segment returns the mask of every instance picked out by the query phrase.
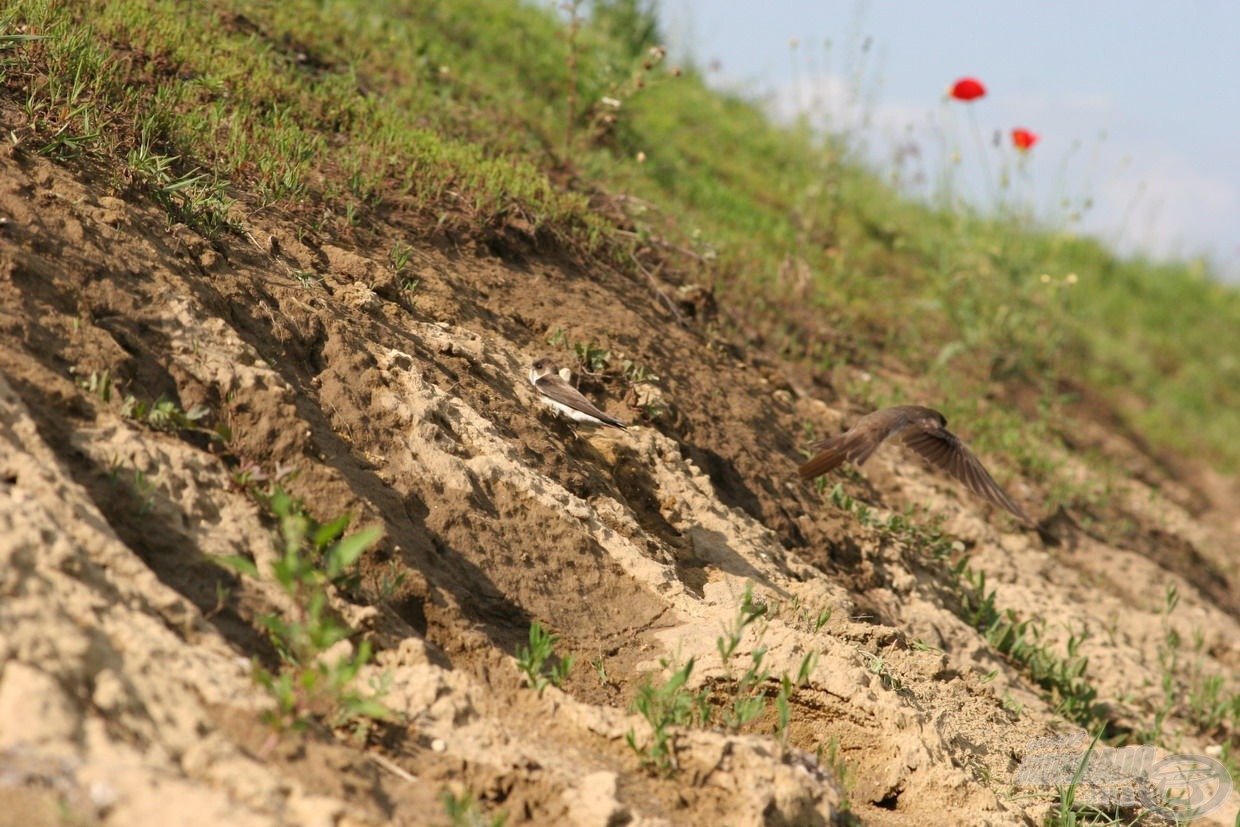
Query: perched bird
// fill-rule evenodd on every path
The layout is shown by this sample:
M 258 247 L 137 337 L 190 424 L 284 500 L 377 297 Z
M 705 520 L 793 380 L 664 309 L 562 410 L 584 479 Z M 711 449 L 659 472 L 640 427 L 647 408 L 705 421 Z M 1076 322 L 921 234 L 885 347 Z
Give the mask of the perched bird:
M 560 413 L 577 422 L 599 425 L 603 424 L 622 429 L 626 428 L 625 424 L 597 408 L 575 388 L 560 376 L 557 366 L 549 358 L 543 357 L 534 362 L 529 374 L 530 380 L 542 398 L 544 402 Z
M 856 465 L 862 465 L 885 439 L 900 433 L 905 444 L 922 456 L 960 481 L 974 493 L 1007 510 L 1029 527 L 1035 522 L 1008 497 L 975 456 L 955 435 L 946 429 L 946 418 L 938 411 L 920 406 L 896 406 L 875 411 L 864 416 L 847 432 L 811 446 L 818 453 L 799 468 L 800 477 L 808 480 L 828 472 L 847 460 Z

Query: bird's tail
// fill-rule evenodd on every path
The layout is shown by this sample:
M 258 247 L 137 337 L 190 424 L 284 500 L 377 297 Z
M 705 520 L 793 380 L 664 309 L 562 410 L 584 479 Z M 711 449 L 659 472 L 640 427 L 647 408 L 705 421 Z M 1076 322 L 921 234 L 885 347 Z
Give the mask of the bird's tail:
M 845 433 L 814 445 L 811 449 L 820 452 L 799 467 L 799 474 L 803 480 L 808 480 L 829 472 L 847 460 L 856 465 L 863 464 L 877 448 L 880 440 L 869 439 L 864 435 Z

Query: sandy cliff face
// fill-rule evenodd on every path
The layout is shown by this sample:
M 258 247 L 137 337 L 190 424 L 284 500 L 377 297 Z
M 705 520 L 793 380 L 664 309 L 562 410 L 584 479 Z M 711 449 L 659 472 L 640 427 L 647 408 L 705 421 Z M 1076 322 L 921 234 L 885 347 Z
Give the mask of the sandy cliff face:
M 830 432 L 858 414 L 807 392 L 779 361 L 726 346 L 698 319 L 681 325 L 644 284 L 573 261 L 438 241 L 396 223 L 370 228 L 366 239 L 317 239 L 291 217 L 244 215 L 246 234 L 209 242 L 140 198 L 117 198 L 107 170 L 82 162 L 60 164 L 13 150 L 0 172 L 0 608 L 0 812 L 21 812 L 21 823 L 358 824 L 447 822 L 440 791 L 470 792 L 514 823 L 821 823 L 844 819 L 845 807 L 869 823 L 1025 823 L 1049 805 L 1013 782 L 1033 740 L 1074 731 L 1048 706 L 1048 694 L 959 618 L 959 585 L 947 563 L 849 515 L 794 478 L 807 423 Z M 1111 720 L 1140 730 L 1161 696 L 1169 631 L 1179 634 L 1183 669 L 1234 676 L 1240 664 L 1235 513 L 1204 505 L 1212 493 L 1150 472 L 1116 483 L 1116 512 L 1133 525 L 1123 546 L 1081 528 L 1053 547 L 891 449 L 882 450 L 847 488 L 883 516 L 915 502 L 941 515 L 1002 608 L 1046 621 L 1044 645 L 1061 654 L 1072 637 Z M 291 608 L 270 577 L 240 577 L 212 560 L 239 554 L 267 573 L 275 557 L 272 518 L 237 479 L 244 467 L 276 475 L 322 520 L 347 512 L 384 535 L 360 563 L 360 585 L 333 593 L 333 610 L 379 653 L 358 683 L 383 680 L 395 718 L 360 740 L 321 729 L 277 735 L 261 718 L 273 701 L 251 678 L 251 661 L 279 664 L 257 617 Z M 719 727 L 681 730 L 669 774 L 644 772 L 625 735 L 647 742 L 649 726 L 628 708 L 646 675 L 695 660 L 689 685 L 728 703 L 731 680 L 762 646 L 767 698 L 813 654 L 809 680 L 792 695 L 785 741 L 777 738 L 774 703 L 738 734 Z M 525 374 L 536 356 L 567 353 L 547 341 L 559 329 L 571 343 L 595 340 L 658 376 L 632 387 L 615 372 L 582 380 L 582 391 L 635 426 L 622 433 L 570 428 L 542 409 Z M 527 689 L 512 656 L 537 620 L 576 661 L 564 688 Z M 195 429 L 158 430 L 122 409 L 127 395 L 209 410 L 204 426 L 228 425 L 226 444 Z M 735 621 L 747 588 L 766 613 L 746 629 L 730 665 L 722 662 L 717 641 Z M 1180 752 L 1209 754 L 1210 735 L 1181 722 Z M 396 239 L 414 248 L 409 271 L 395 276 L 385 253 Z M 1139 799 L 1152 788 L 1130 777 L 1107 786 Z M 1011 494 L 1036 510 L 1037 492 L 1016 481 Z M 660 416 L 653 421 L 630 403 L 656 398 Z

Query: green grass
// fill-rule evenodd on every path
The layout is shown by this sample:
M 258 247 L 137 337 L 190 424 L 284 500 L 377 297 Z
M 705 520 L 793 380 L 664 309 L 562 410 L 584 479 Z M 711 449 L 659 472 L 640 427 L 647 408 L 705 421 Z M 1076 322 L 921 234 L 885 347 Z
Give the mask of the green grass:
M 674 661 L 660 660 L 661 666 L 671 674 L 661 683 L 656 683 L 651 675 L 645 677 L 630 706 L 645 718 L 651 729 L 649 737 L 640 740 L 634 730 L 627 731 L 626 740 L 646 770 L 666 776 L 679 769 L 676 756 L 678 730 L 693 727 L 709 727 L 716 721 L 728 732 L 741 732 L 749 728 L 771 709 L 774 713 L 773 735 L 782 743 L 786 743 L 792 721 L 792 701 L 797 690 L 808 683 L 817 664 L 818 651 L 809 651 L 802 659 L 795 676 L 785 671 L 776 679 L 765 663 L 768 648 L 763 642 L 768 621 L 780 613 L 780 604 L 754 600 L 751 584 L 747 584 L 735 616 L 715 641 L 724 675 L 695 690 L 687 688 L 695 665 L 694 657 L 679 667 Z M 791 607 L 794 618 L 817 624 L 816 629 L 826 622 L 830 613 L 824 610 L 815 617 L 800 616 L 799 603 Z M 737 655 L 741 645 L 750 630 L 753 638 L 747 657 Z
M 1013 609 L 999 610 L 995 604 L 995 591 L 986 591 L 985 574 L 971 569 L 963 559 L 956 569 L 961 606 L 959 613 L 961 619 L 980 632 L 989 646 L 1023 671 L 1032 681 L 1046 692 L 1047 702 L 1055 712 L 1087 728 L 1097 726 L 1100 721 L 1097 691 L 1087 677 L 1088 658 L 1079 653 L 1080 644 L 1086 639 L 1086 634 L 1069 633 L 1065 654 L 1058 655 L 1044 642 L 1047 632 L 1047 623 L 1042 619 L 1022 618 Z
M 660 660 L 661 665 L 672 673 L 663 683 L 655 683 L 649 676 L 642 682 L 631 705 L 650 725 L 651 731 L 649 738 L 640 739 L 632 728 L 626 734 L 626 743 L 638 756 L 643 767 L 658 774 L 669 774 L 678 768 L 676 749 L 678 728 L 707 725 L 711 717 L 708 691 L 691 691 L 686 687 L 696 661 L 691 658 L 677 669 L 671 661 Z
M 1112 816 L 1091 805 L 1079 806 L 1076 801 L 1080 785 L 1101 735 L 1099 732 L 1093 739 L 1083 755 L 1067 785 L 1062 785 L 1057 792 L 1057 806 L 1047 814 L 1043 824 L 1047 827 L 1075 827 L 1082 824 L 1117 824 L 1121 823 Z
M 507 822 L 508 814 L 503 810 L 488 815 L 473 790 L 467 790 L 458 795 L 451 790 L 446 789 L 441 792 L 440 798 L 448 823 L 452 827 L 502 827 Z
M 1133 734 L 1139 743 L 1157 744 L 1172 750 L 1178 749 L 1185 730 L 1204 736 L 1221 747 L 1220 759 L 1234 779 L 1240 772 L 1240 763 L 1236 760 L 1240 750 L 1240 692 L 1235 691 L 1235 680 L 1206 667 L 1206 640 L 1203 630 L 1194 629 L 1191 647 L 1168 622 L 1179 601 L 1177 589 L 1171 584 L 1165 592 L 1163 615 L 1163 636 L 1157 651 L 1161 695 L 1149 705 L 1150 718 L 1145 727 Z
M 517 657 L 518 667 L 526 677 L 527 684 L 541 695 L 548 685 L 562 686 L 571 671 L 574 660 L 572 656 L 556 657 L 554 653 L 555 644 L 560 641 L 559 636 L 546 632 L 536 620 L 529 628 L 529 645 L 518 648 Z
M 637 272 L 655 265 L 672 278 L 705 282 L 777 351 L 830 374 L 864 402 L 922 400 L 967 416 L 978 446 L 1013 458 L 1011 470 L 1062 488 L 1065 484 L 1043 447 L 1071 429 L 1064 405 L 1082 385 L 1094 386 L 1153 446 L 1194 456 L 1227 471 L 1240 468 L 1240 363 L 1233 334 L 1240 326 L 1240 293 L 1211 281 L 1197 265 L 1123 260 L 1065 230 L 1032 226 L 1015 207 L 990 220 L 947 200 L 934 209 L 900 198 L 884 182 L 891 174 L 863 169 L 848 150 L 865 136 L 818 136 L 803 128 L 777 128 L 750 100 L 710 90 L 694 66 L 676 72 L 656 49 L 660 32 L 641 2 L 613 0 L 567 10 L 505 0 L 399 3 L 222 0 L 186 5 L 169 0 L 67 3 L 15 0 L 0 13 L 0 82 L 27 122 L 10 137 L 24 149 L 67 160 L 86 154 L 113 162 L 116 189 L 142 191 L 206 236 L 232 232 L 261 211 L 287 216 L 309 234 L 363 241 L 378 217 L 398 212 L 420 218 L 429 232 L 486 236 L 513 227 L 542 244 Z M 920 380 L 852 388 L 847 368 L 871 369 L 895 360 Z M 1039 403 L 1031 410 L 1010 404 L 1031 390 Z
M 267 718 L 276 729 L 303 729 L 316 719 L 336 728 L 350 728 L 364 738 L 374 721 L 390 720 L 394 715 L 379 700 L 388 690 L 382 683 L 372 684 L 371 693 L 363 694 L 355 685 L 359 671 L 372 659 L 371 643 L 363 639 L 354 650 L 329 661 L 323 656 L 337 644 L 356 634 L 336 617 L 329 604 L 330 589 L 350 586 L 354 578 L 351 571 L 359 557 L 380 537 L 382 530 L 377 525 L 352 534 L 344 534 L 352 517 L 347 514 L 323 524 L 314 518 L 300 500 L 293 498 L 275 481 L 263 490 L 253 483 L 246 483 L 247 492 L 275 519 L 279 553 L 268 574 L 291 601 L 288 613 L 267 613 L 257 617 L 281 657 L 282 665 L 274 672 L 254 660 L 253 679 L 267 690 L 277 705 Z M 255 563 L 245 556 L 221 558 L 219 563 L 253 579 L 262 577 Z

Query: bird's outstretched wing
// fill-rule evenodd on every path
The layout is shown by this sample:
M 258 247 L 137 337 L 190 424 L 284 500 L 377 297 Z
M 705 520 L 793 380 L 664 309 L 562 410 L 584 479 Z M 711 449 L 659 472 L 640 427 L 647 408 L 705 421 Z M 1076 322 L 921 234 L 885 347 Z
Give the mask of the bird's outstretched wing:
M 1034 521 L 1014 503 L 995 481 L 977 458 L 957 437 L 945 428 L 926 421 L 913 423 L 901 433 L 904 442 L 917 453 L 961 482 L 971 491 L 996 505 L 1005 509 L 1027 525 L 1034 526 Z

